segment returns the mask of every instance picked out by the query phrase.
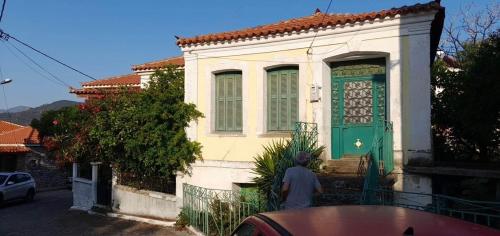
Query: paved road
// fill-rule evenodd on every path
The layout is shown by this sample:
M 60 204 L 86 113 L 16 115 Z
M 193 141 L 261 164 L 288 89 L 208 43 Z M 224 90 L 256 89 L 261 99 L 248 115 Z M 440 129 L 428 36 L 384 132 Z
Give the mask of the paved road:
M 175 235 L 182 236 L 189 235 L 185 232 L 178 232 L 171 228 L 167 227 L 163 227 L 114 218 L 88 214 L 80 211 L 69 211 L 72 201 L 71 191 L 67 190 L 61 190 L 57 191 L 47 192 L 37 194 L 34 201 L 29 203 L 20 202 L 7 204 L 0 208 L 0 235 L 5 236 L 32 235 L 40 236 L 75 235 Z

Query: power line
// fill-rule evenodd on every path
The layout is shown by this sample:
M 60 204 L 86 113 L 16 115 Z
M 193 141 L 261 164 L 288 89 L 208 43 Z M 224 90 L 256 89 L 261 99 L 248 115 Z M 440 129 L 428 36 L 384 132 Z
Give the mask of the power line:
M 21 44 L 27 47 L 44 56 L 68 68 L 76 72 L 93 80 L 97 80 L 97 79 L 63 62 L 41 51 L 22 41 L 11 35 L 0 30 L 0 35 L 4 35 L 3 38 L 7 41 L 9 40 L 7 39 L 12 39 Z
M 324 14 L 320 24 L 322 24 L 324 20 L 328 14 L 328 12 L 331 6 L 333 0 L 330 0 L 330 1 Z M 310 50 L 311 50 L 316 37 L 317 37 L 318 31 L 319 33 L 319 27 L 317 31 L 316 31 L 314 36 L 308 49 L 307 50 L 307 54 L 310 54 Z
M 7 0 L 4 0 L 2 6 L 2 8 L 0 14 L 0 23 L 3 17 L 6 4 Z
M 44 71 L 51 76 L 56 80 L 63 84 L 64 85 L 68 87 L 72 87 L 61 79 L 55 75 L 53 74 L 38 63 L 17 47 L 11 43 L 7 41 L 8 44 L 10 45 L 30 61 L 42 70 Z
M 33 67 L 22 59 L 12 50 L 6 45 L 8 44 L 4 44 L 5 48 L 21 62 L 30 69 L 41 76 L 45 79 L 49 81 L 65 88 L 68 88 L 65 85 L 57 81 L 55 81 L 46 75 L 42 73 Z

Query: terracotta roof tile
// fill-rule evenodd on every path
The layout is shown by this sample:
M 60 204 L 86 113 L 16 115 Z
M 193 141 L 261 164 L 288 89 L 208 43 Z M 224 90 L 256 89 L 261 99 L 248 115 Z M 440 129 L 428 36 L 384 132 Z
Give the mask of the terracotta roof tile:
M 70 88 L 70 93 L 73 93 L 79 95 L 102 95 L 108 93 L 117 93 L 121 90 L 117 87 L 107 88 L 106 87 L 102 88 L 85 88 L 85 87 L 81 89 Z M 129 87 L 128 86 L 127 91 L 136 92 L 140 91 L 142 89 L 138 86 L 132 86 L 134 87 Z
M 37 130 L 29 126 L 26 126 L 21 128 L 0 134 L 0 145 L 3 144 L 40 144 L 39 134 Z
M 125 85 L 139 86 L 140 84 L 140 76 L 136 74 L 127 74 L 129 75 L 124 75 L 107 78 L 94 81 L 86 82 L 82 83 L 83 88 L 84 87 L 88 87 L 107 86 L 127 86 Z
M 0 153 L 27 153 L 32 151 L 28 148 L 29 147 L 24 146 L 0 146 Z
M 24 126 L 18 125 L 3 121 L 0 121 L 0 126 L 6 126 L 11 127 L 17 126 L 17 128 L 7 131 L 0 133 L 0 152 L 29 152 L 30 150 L 24 145 L 40 145 L 41 143 L 39 136 L 39 134 L 37 130 L 29 126 Z
M 178 56 L 176 57 L 172 57 L 160 60 L 132 66 L 132 70 L 134 71 L 143 70 L 155 70 L 159 69 L 164 68 L 169 65 L 179 66 L 180 67 L 184 67 L 184 60 L 183 56 Z
M 0 119 L 0 134 L 7 132 L 24 127 L 24 126 L 12 123 L 5 121 L 1 121 Z
M 265 25 L 239 30 L 219 33 L 202 35 L 188 38 L 181 38 L 177 40 L 177 44 L 180 46 L 202 43 L 209 43 L 239 39 L 265 36 L 270 35 L 289 33 L 296 31 L 315 29 L 329 26 L 342 25 L 358 22 L 368 21 L 372 21 L 377 18 L 382 19 L 388 17 L 394 17 L 397 15 L 404 15 L 442 9 L 438 0 L 424 4 L 418 4 L 374 12 L 355 14 L 327 14 L 319 12 L 316 13 L 311 16 L 296 18 L 272 24 Z

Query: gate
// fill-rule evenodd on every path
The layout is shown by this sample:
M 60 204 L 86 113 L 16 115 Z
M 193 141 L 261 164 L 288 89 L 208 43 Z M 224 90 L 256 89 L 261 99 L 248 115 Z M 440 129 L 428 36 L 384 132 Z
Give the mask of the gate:
M 104 164 L 100 166 L 99 166 L 98 170 L 97 191 L 97 204 L 101 205 L 108 206 L 111 204 L 112 180 L 112 169 L 109 164 Z

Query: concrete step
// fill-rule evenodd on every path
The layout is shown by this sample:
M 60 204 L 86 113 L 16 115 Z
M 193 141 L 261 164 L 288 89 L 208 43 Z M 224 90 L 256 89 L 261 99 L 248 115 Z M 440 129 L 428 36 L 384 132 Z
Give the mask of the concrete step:
M 356 174 L 358 171 L 359 164 L 360 158 L 356 158 L 352 157 L 354 158 L 344 158 L 336 160 L 330 160 L 326 161 L 324 170 L 327 172 L 337 174 Z

